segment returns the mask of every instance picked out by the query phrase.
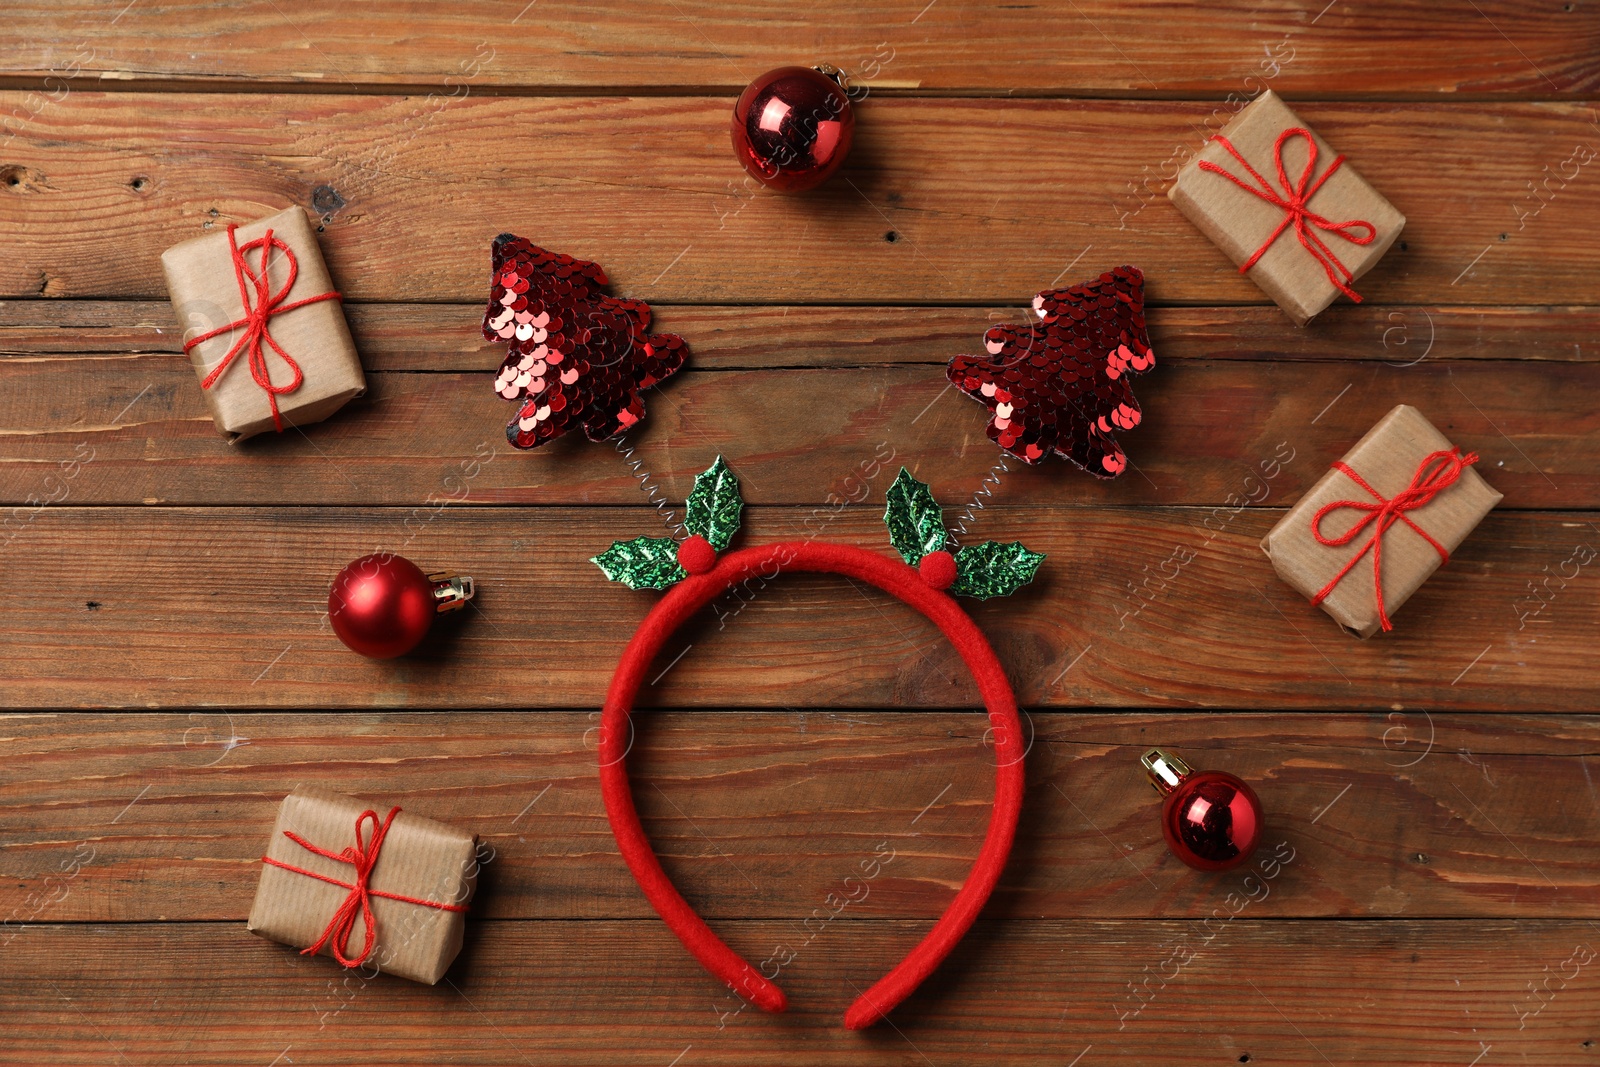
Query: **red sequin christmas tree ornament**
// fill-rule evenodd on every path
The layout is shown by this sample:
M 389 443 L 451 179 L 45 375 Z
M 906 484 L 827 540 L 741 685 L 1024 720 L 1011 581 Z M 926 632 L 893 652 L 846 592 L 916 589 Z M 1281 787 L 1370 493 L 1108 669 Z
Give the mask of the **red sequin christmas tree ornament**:
M 1039 321 L 1023 325 L 996 325 L 985 333 L 986 356 L 955 356 L 947 372 L 951 382 L 990 409 L 989 438 L 1026 463 L 1036 464 L 1054 452 L 1100 478 L 1116 477 L 1128 463 L 1113 434 L 1138 426 L 1143 416 L 1128 379 L 1154 366 L 1155 359 L 1145 326 L 1142 272 L 1124 265 L 1080 285 L 1038 293 L 1032 304 Z
M 644 415 L 642 392 L 679 371 L 689 353 L 685 341 L 673 334 L 648 334 L 652 312 L 645 302 L 606 295 L 607 276 L 598 265 L 544 250 L 513 234 L 501 234 L 493 241 L 491 291 L 483 323 L 484 338 L 507 341 L 508 353 L 494 382 L 496 394 L 521 406 L 507 427 L 507 438 L 516 448 L 534 449 L 580 425 L 590 441 L 604 441 L 634 426 Z

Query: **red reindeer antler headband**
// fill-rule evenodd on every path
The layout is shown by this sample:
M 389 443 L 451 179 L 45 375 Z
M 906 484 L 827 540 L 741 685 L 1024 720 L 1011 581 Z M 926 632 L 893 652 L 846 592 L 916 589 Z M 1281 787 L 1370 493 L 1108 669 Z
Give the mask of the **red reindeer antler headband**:
M 606 697 L 598 748 L 602 795 L 618 847 L 651 904 L 688 950 L 730 989 L 768 1012 L 786 1010 L 785 994 L 713 933 L 667 877 L 640 824 L 624 763 L 629 715 L 646 672 L 668 638 L 697 611 L 737 583 L 758 575 L 768 580 L 781 571 L 837 574 L 869 582 L 924 614 L 952 642 L 976 681 L 993 729 L 997 761 L 994 809 L 982 848 L 965 884 L 925 938 L 896 966 L 854 1002 L 843 1019 L 849 1029 L 864 1029 L 885 1016 L 925 980 L 968 931 L 998 881 L 1013 842 L 1023 794 L 1023 745 L 1014 694 L 987 640 L 951 594 L 987 597 L 1008 594 L 1032 579 L 1043 557 L 1016 542 L 967 545 L 951 553 L 940 509 L 926 486 L 903 469 L 888 492 L 885 518 L 892 542 L 905 563 L 853 546 L 785 542 L 722 554 L 739 526 L 743 503 L 736 479 L 720 458 L 698 478 L 687 503 L 687 540 L 645 537 L 615 544 L 593 560 L 610 578 L 631 588 L 671 589 L 649 613 L 622 654 Z

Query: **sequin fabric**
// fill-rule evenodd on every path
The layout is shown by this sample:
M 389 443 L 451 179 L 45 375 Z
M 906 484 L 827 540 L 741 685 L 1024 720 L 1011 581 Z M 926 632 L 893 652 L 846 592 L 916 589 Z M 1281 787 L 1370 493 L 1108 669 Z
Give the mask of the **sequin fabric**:
M 511 234 L 501 234 L 493 241 L 491 291 L 482 326 L 485 339 L 506 341 L 509 350 L 493 385 L 498 395 L 521 406 L 507 427 L 507 438 L 516 448 L 534 449 L 580 425 L 590 440 L 603 441 L 629 429 L 644 416 L 643 391 L 678 372 L 689 353 L 686 343 L 677 335 L 648 333 L 652 312 L 644 301 L 615 298 L 603 292 L 607 277 L 599 265 L 545 250 Z
M 946 372 L 951 382 L 990 409 L 988 436 L 1011 454 L 1033 465 L 1054 452 L 1101 478 L 1116 477 L 1128 463 L 1113 434 L 1137 426 L 1143 417 L 1128 380 L 1155 365 L 1144 319 L 1142 272 L 1124 265 L 1082 284 L 1038 294 L 1032 303 L 1038 321 L 1027 325 L 996 325 L 985 333 L 985 356 L 957 355 Z

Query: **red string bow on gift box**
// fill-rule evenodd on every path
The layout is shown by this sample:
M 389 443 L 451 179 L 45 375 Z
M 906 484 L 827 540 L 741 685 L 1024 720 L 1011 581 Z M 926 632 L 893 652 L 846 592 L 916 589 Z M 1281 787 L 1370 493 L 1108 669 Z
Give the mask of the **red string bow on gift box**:
M 1251 185 L 1210 160 L 1203 160 L 1197 165 L 1203 170 L 1220 175 L 1246 191 L 1283 210 L 1284 216 L 1278 225 L 1239 269 L 1240 274 L 1248 272 L 1286 230 L 1292 228 L 1298 241 L 1323 268 L 1330 282 L 1353 301 L 1360 302 L 1361 298 L 1350 286 L 1354 276 L 1314 230 L 1321 230 L 1358 245 L 1368 245 L 1376 238 L 1376 227 L 1370 222 L 1362 220 L 1331 221 L 1309 209 L 1309 202 L 1344 162 L 1345 156 L 1339 154 L 1324 172 L 1313 181 L 1319 149 L 1309 130 L 1301 126 L 1284 129 L 1274 144 L 1274 162 L 1279 184 L 1277 189 L 1243 157 L 1226 137 L 1219 134 L 1211 139 L 1226 150 L 1248 173 L 1255 183 Z M 1286 173 L 1283 155 L 1285 144 L 1295 136 L 1304 137 L 1308 146 L 1307 161 L 1297 182 L 1290 184 Z M 1365 228 L 1365 236 L 1357 236 L 1355 230 Z
M 1320 508 L 1312 518 L 1312 533 L 1320 544 L 1335 547 L 1348 544 L 1370 527 L 1371 533 L 1363 546 L 1310 601 L 1319 606 L 1369 550 L 1372 555 L 1376 601 L 1383 632 L 1391 631 L 1392 627 L 1384 602 L 1382 571 L 1382 540 L 1388 529 L 1402 521 L 1431 545 L 1444 563 L 1449 561 L 1449 553 L 1439 541 L 1411 519 L 1406 513 L 1425 506 L 1438 494 L 1456 483 L 1466 468 L 1479 460 L 1476 453 L 1462 454 L 1458 447 L 1429 453 L 1419 464 L 1409 485 L 1391 498 L 1385 498 L 1357 472 L 1341 460 L 1332 465 L 1373 497 L 1374 502 L 1351 500 L 1333 501 Z M 1365 513 L 1344 533 L 1331 538 L 1323 534 L 1320 524 L 1330 514 L 1345 507 Z
M 267 395 L 275 427 L 281 432 L 283 428 L 277 396 L 297 390 L 304 380 L 301 368 L 270 334 L 269 324 L 273 317 L 313 303 L 342 299 L 338 291 L 330 291 L 285 303 L 298 277 L 298 260 L 292 248 L 268 229 L 262 237 L 238 246 L 235 236 L 236 225 L 230 224 L 227 229 L 231 260 L 245 314 L 239 319 L 190 339 L 182 346 L 185 354 L 203 342 L 239 329 L 244 331 L 225 355 L 202 381 L 202 388 L 210 389 L 242 351 L 248 353 L 247 361 L 252 378 Z M 269 347 L 290 369 L 293 378 L 286 385 L 275 385 L 272 381 L 263 344 Z M 287 277 L 279 289 L 272 292 L 268 275 L 269 260 L 274 250 L 281 252 L 287 263 Z M 258 249 L 261 253 L 259 269 L 252 269 L 245 255 Z
M 466 912 L 466 907 L 374 889 L 369 884 L 391 824 L 402 809 L 394 806 L 380 825 L 375 810 L 364 810 L 357 818 L 355 824 L 355 844 L 336 852 L 317 846 L 293 831 L 284 830 L 284 835 L 311 853 L 349 865 L 353 868 L 354 881 L 346 881 L 264 856 L 263 863 L 348 889 L 349 893 L 338 907 L 318 940 L 302 950 L 302 954 L 314 955 L 330 944 L 335 959 L 346 968 L 358 967 L 367 960 L 377 942 L 377 923 L 371 907 L 371 898 L 377 897 L 449 912 Z M 361 953 L 349 956 L 349 944 L 358 916 L 364 925 L 365 942 Z M 364 829 L 369 822 L 372 831 L 363 839 Z

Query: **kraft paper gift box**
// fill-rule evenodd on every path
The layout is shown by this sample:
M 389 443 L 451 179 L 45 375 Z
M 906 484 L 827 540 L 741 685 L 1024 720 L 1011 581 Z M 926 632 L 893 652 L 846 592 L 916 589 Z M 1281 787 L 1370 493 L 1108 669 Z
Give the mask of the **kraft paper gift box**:
M 442 977 L 462 947 L 467 908 L 476 888 L 478 837 L 395 807 L 386 818 L 359 799 L 319 790 L 298 789 L 284 799 L 263 859 L 263 868 L 247 928 L 258 935 L 306 951 L 313 947 L 349 967 L 363 966 L 431 985 Z M 358 886 L 364 877 L 374 934 L 370 945 Z
M 1280 578 L 1312 600 L 1325 593 L 1320 606 L 1348 632 L 1364 639 L 1387 627 L 1383 624 L 1444 562 L 1439 549 L 1451 554 L 1502 497 L 1471 468 L 1476 456 L 1463 456 L 1416 408 L 1399 404 L 1374 426 L 1340 461 L 1370 486 L 1376 496 L 1345 471 L 1334 468 L 1306 493 L 1260 543 Z M 1384 515 L 1379 497 L 1398 503 L 1405 510 Z M 1344 544 L 1330 545 L 1317 540 L 1314 527 L 1331 541 L 1355 531 Z M 1380 549 L 1382 592 L 1380 601 L 1373 556 Z
M 1269 89 L 1243 109 L 1180 171 L 1168 195 L 1181 212 L 1243 270 L 1299 325 L 1305 325 L 1343 292 L 1360 301 L 1351 284 L 1373 267 L 1400 235 L 1405 218 Z M 1310 213 L 1296 220 L 1300 209 Z
M 183 242 L 162 253 L 162 264 L 169 292 L 194 367 L 218 430 L 235 442 L 262 432 L 320 422 L 366 389 L 359 358 L 307 216 L 300 207 L 291 207 L 275 215 Z M 261 271 L 263 252 L 269 252 L 264 279 Z M 274 245 L 257 244 L 270 232 Z M 294 385 L 296 367 L 302 380 Z

